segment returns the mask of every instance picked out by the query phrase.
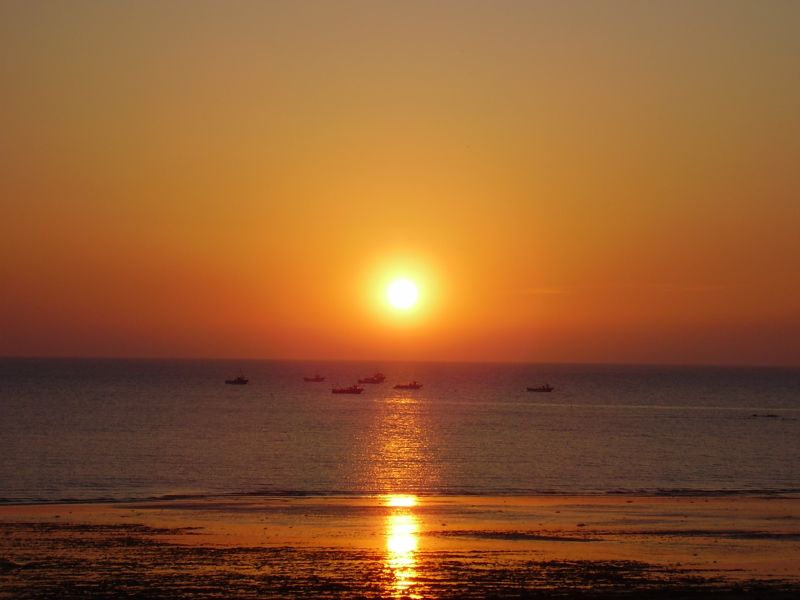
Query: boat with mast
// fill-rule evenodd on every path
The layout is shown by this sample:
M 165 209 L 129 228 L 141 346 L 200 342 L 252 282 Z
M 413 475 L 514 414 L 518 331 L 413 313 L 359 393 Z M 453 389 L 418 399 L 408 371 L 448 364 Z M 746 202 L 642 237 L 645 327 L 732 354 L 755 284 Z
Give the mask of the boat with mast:
M 385 375 L 379 372 L 377 372 L 372 376 L 357 380 L 359 384 L 379 384 L 384 382 L 386 378 Z

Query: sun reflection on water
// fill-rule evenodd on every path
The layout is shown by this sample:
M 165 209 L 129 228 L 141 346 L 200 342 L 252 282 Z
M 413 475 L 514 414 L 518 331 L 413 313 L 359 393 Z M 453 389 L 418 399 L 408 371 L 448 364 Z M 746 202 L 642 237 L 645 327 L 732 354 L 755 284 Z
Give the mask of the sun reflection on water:
M 417 498 L 412 495 L 388 495 L 386 501 L 386 505 L 390 507 L 412 507 L 416 506 L 417 502 Z
M 381 500 L 384 512 L 385 544 L 384 572 L 387 577 L 383 593 L 385 597 L 419 599 L 421 590 L 418 557 L 421 522 L 416 512 L 420 498 L 409 492 L 433 486 L 437 476 L 431 457 L 429 430 L 427 426 L 427 408 L 419 398 L 412 400 L 390 396 L 373 406 L 375 412 L 369 446 L 365 449 L 364 472 L 365 486 L 386 493 Z M 396 489 L 407 493 L 394 493 Z
M 394 579 L 388 591 L 395 597 L 421 598 L 419 594 L 412 593 L 411 589 L 417 576 L 415 554 L 418 548 L 419 542 L 418 532 L 419 528 L 418 518 L 409 510 L 417 504 L 417 498 L 409 495 L 391 495 L 386 498 L 386 506 L 397 509 L 386 516 L 386 567 L 392 572 Z

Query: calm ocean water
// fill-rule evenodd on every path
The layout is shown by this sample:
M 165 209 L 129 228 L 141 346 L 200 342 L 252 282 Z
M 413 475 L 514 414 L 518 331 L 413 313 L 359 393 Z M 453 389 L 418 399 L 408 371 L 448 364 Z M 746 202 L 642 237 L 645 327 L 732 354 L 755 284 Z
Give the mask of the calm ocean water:
M 0 365 L 0 494 L 1 502 L 147 498 L 177 495 L 258 494 L 367 494 L 392 493 L 514 495 L 518 494 L 693 493 L 800 493 L 800 369 L 771 369 L 552 365 L 235 361 L 43 360 L 2 358 Z M 347 385 L 378 370 L 387 374 L 387 383 L 368 386 L 361 396 L 331 395 L 331 383 Z M 425 383 L 421 391 L 405 392 L 392 389 L 392 384 L 413 379 Z M 549 382 L 557 389 L 551 394 L 527 393 L 525 387 Z M 229 386 L 222 382 L 242 372 L 252 380 L 248 386 Z M 305 383 L 301 377 L 318 372 L 328 377 L 325 383 Z

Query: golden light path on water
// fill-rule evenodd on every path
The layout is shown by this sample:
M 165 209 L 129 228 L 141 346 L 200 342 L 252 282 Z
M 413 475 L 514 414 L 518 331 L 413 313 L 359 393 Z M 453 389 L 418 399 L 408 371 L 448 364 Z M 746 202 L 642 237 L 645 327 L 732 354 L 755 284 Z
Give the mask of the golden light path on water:
M 419 524 L 417 517 L 413 514 L 411 509 L 417 505 L 417 497 L 409 495 L 389 495 L 386 499 L 386 506 L 395 509 L 386 517 L 386 565 L 392 572 L 394 576 L 394 581 L 389 591 L 393 597 L 400 597 L 421 598 L 419 594 L 410 593 L 409 589 L 414 583 L 417 576 L 415 554 L 418 548 L 419 542 L 418 534 Z
M 385 597 L 404 598 L 421 598 L 419 591 L 418 553 L 422 522 L 415 510 L 419 504 L 419 497 L 408 491 L 433 486 L 437 478 L 436 470 L 431 467 L 429 429 L 426 422 L 427 410 L 422 395 L 391 391 L 375 404 L 374 418 L 367 438 L 370 442 L 364 449 L 364 486 L 381 490 L 384 494 L 381 499 L 385 540 L 384 568 L 389 575 L 384 592 Z

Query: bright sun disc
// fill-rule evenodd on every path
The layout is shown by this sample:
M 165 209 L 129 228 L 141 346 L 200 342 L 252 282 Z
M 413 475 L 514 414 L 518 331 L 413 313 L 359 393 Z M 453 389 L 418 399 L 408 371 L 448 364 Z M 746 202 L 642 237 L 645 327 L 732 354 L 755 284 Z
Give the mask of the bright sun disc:
M 389 286 L 387 290 L 387 297 L 390 304 L 395 308 L 403 310 L 411 308 L 417 303 L 418 297 L 418 291 L 416 285 L 411 281 L 407 279 L 395 279 Z

